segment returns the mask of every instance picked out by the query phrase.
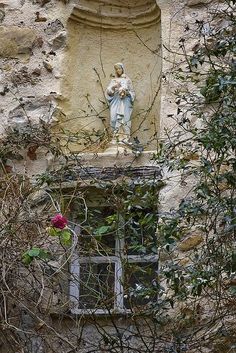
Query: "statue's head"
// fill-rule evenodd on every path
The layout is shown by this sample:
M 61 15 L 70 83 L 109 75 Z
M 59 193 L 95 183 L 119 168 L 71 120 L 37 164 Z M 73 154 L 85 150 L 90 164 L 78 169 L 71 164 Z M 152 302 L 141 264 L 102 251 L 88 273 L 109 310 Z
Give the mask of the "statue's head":
M 124 73 L 124 65 L 121 63 L 117 63 L 114 65 L 116 76 L 119 77 Z

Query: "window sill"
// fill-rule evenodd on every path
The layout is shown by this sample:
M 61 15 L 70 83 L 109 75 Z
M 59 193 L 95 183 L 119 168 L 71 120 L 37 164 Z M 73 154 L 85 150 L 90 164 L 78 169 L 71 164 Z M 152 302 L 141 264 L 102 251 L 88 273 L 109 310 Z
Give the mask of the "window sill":
M 50 315 L 53 319 L 54 316 L 55 318 L 59 317 L 68 318 L 72 319 L 78 316 L 83 317 L 104 317 L 108 318 L 112 316 L 113 317 L 127 317 L 144 315 L 144 313 L 140 311 L 141 312 L 133 312 L 129 309 L 125 310 L 113 310 L 93 309 L 88 310 L 82 309 L 71 309 L 66 312 L 62 312 L 58 311 L 59 312 L 51 312 Z
M 103 316 L 111 316 L 109 315 L 116 316 L 132 314 L 131 310 L 119 309 L 121 310 L 115 309 L 108 310 L 102 309 L 71 309 L 71 314 L 78 315 L 87 315 L 92 316 L 90 315 Z

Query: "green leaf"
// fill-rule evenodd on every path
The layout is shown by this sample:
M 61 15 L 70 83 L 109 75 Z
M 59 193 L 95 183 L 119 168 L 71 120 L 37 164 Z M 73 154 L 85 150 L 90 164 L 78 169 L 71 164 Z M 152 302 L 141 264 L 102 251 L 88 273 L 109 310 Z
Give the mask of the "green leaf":
M 39 248 L 33 248 L 26 253 L 31 257 L 35 257 L 39 256 L 41 249 Z
M 33 260 L 34 258 L 38 257 L 40 259 L 45 260 L 49 258 L 50 257 L 50 253 L 46 250 L 38 248 L 33 248 L 25 252 L 22 256 L 22 261 L 25 265 L 29 265 Z
M 53 227 L 49 227 L 48 229 L 47 227 L 47 231 L 50 236 L 58 236 L 60 234 L 61 230 L 59 229 L 57 229 Z
M 22 262 L 26 265 L 30 265 L 31 261 L 32 263 L 33 257 L 29 256 L 28 253 L 29 252 L 27 252 L 23 254 L 22 257 Z
M 69 246 L 67 245 L 71 245 L 72 240 L 71 233 L 69 230 L 64 230 L 62 231 L 61 231 L 59 235 L 61 243 L 64 245 Z
M 106 233 L 110 231 L 111 227 L 109 226 L 103 226 L 99 227 L 97 230 L 96 228 L 95 235 L 101 235 Z
M 40 259 L 45 260 L 49 258 L 50 256 L 50 254 L 47 250 L 41 249 L 39 255 L 38 256 Z

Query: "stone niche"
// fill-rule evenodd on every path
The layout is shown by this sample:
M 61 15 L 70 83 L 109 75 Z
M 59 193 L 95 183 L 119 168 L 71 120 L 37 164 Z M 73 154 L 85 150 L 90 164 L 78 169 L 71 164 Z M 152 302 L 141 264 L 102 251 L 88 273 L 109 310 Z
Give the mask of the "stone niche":
M 68 21 L 68 49 L 65 56 L 64 67 L 64 78 L 62 92 L 64 98 L 61 102 L 61 108 L 64 114 L 64 119 L 60 122 L 63 127 L 84 136 L 84 142 L 90 144 L 88 140 L 96 141 L 109 125 L 109 111 L 104 96 L 104 92 L 114 73 L 113 65 L 117 62 L 124 62 L 125 71 L 132 81 L 136 94 L 136 98 L 132 118 L 132 136 L 131 141 L 139 140 L 146 150 L 152 150 L 156 146 L 159 133 L 160 111 L 161 42 L 161 12 L 155 0 L 79 0 L 74 6 Z M 98 151 L 106 148 L 106 143 L 94 143 L 93 148 Z M 76 143 L 76 150 L 84 149 L 84 146 Z

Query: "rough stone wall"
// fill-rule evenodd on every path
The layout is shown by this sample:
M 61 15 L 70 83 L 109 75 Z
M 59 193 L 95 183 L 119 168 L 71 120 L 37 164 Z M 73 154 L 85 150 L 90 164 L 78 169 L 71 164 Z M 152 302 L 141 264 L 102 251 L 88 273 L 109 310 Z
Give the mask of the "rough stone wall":
M 4 0 L 0 2 L 1 27 L 0 25 L 0 73 L 1 77 L 0 90 L 1 99 L 0 120 L 0 133 L 3 137 L 10 130 L 14 130 L 22 134 L 22 146 L 23 144 L 23 136 L 29 124 L 33 125 L 37 131 L 43 123 L 50 127 L 56 119 L 57 111 L 57 100 L 60 93 L 60 81 L 62 74 L 60 65 L 63 49 L 66 45 L 66 13 L 70 11 L 70 6 L 63 1 L 17 0 Z M 13 170 L 20 171 L 26 170 L 31 174 L 38 173 L 46 169 L 47 164 L 45 160 L 46 151 L 37 145 L 37 153 L 32 164 L 32 159 L 23 148 L 19 151 L 24 160 L 19 163 L 13 160 L 7 162 Z
M 29 121 L 39 127 L 42 121 L 53 127 L 60 118 L 59 102 L 63 99 L 61 90 L 63 77 L 66 71 L 64 58 L 68 48 L 67 22 L 73 7 L 79 1 L 39 0 L 0 0 L 0 75 L 1 79 L 0 86 L 1 103 L 0 114 L 0 133 L 4 136 L 9 128 L 23 132 Z M 164 138 L 164 128 L 174 127 L 172 116 L 176 114 L 177 109 L 174 92 L 176 87 L 175 79 L 171 73 L 173 69 L 178 67 L 184 60 L 179 48 L 179 38 L 184 34 L 185 25 L 191 25 L 194 21 L 203 19 L 207 15 L 205 6 L 212 1 L 202 0 L 156 0 L 161 10 L 161 27 L 163 51 L 162 64 L 162 81 L 160 119 L 160 129 L 161 137 Z M 29 155 L 23 147 L 20 153 L 23 159 L 19 161 L 9 160 L 8 163 L 13 166 L 13 171 L 25 172 L 30 175 L 44 172 L 51 162 L 46 160 L 48 155 L 46 149 L 39 146 L 33 159 Z M 179 175 L 166 175 L 168 183 L 161 193 L 160 198 L 162 210 L 167 210 L 174 206 L 191 189 L 192 181 L 187 185 L 182 184 Z M 201 235 L 196 233 L 194 239 L 188 237 L 179 249 L 184 252 L 190 251 L 202 241 Z M 195 38 L 187 49 L 191 52 L 197 42 Z M 92 326 L 87 326 L 88 336 L 91 334 Z M 110 155 L 109 164 L 114 163 Z M 101 167 L 105 162 L 101 157 Z
M 59 109 L 60 103 L 65 97 L 62 93 L 64 78 L 68 72 L 68 64 L 65 60 L 68 50 L 68 20 L 75 5 L 80 4 L 79 0 L 73 1 L 47 0 L 1 0 L 0 5 L 0 19 L 1 23 L 0 30 L 0 73 L 1 77 L 0 88 L 1 101 L 0 118 L 0 132 L 3 136 L 8 128 L 15 129 L 23 132 L 29 122 L 37 125 L 43 122 L 52 127 L 62 120 L 61 110 Z M 156 116 L 156 124 L 160 125 L 159 130 L 160 137 L 164 138 L 164 129 L 174 126 L 172 118 L 176 113 L 177 109 L 174 93 L 176 86 L 174 77 L 171 72 L 183 59 L 179 46 L 179 39 L 184 33 L 185 26 L 203 18 L 206 14 L 205 5 L 211 1 L 192 1 L 158 0 L 157 4 L 161 11 L 162 70 L 162 78 L 160 116 Z M 24 166 L 30 174 L 34 174 L 46 168 L 48 164 L 45 160 L 46 151 L 38 146 L 33 163 L 25 151 L 21 151 Z M 14 165 L 18 171 L 21 163 L 10 161 L 10 165 Z M 94 85 L 94 93 L 91 89 L 91 94 L 97 95 L 97 87 Z M 196 43 L 195 40 L 188 49 L 190 52 Z M 135 57 L 131 59 L 134 67 L 135 67 Z M 90 117 L 87 124 L 91 124 Z M 157 65 L 161 65 L 158 60 Z M 141 101 L 138 106 L 142 106 Z M 72 124 L 70 120 L 68 126 Z
M 17 99 L 26 103 L 32 102 L 33 98 L 37 99 L 38 105 L 44 107 L 44 102 L 39 99 L 46 98 L 52 101 L 60 95 L 60 80 L 64 72 L 61 66 L 62 56 L 66 49 L 67 20 L 73 7 L 73 0 L 68 4 L 58 1 L 2 0 L 0 4 L 1 14 L 1 46 L 0 50 L 1 60 L 1 94 L 2 98 L 1 109 L 1 132 L 8 123 L 21 123 L 21 119 L 14 118 L 14 111 L 17 107 Z M 157 1 L 162 11 L 162 40 L 164 45 L 163 66 L 164 83 L 162 89 L 168 88 L 173 93 L 173 87 L 167 75 L 178 61 L 179 39 L 183 33 L 184 24 L 190 23 L 197 19 L 202 19 L 205 11 L 205 1 L 172 1 Z M 32 113 L 30 117 L 36 120 L 40 117 L 47 121 L 51 118 L 44 111 L 40 114 Z M 170 113 L 167 105 L 162 112 L 162 119 L 166 119 L 165 113 Z M 13 93 L 19 94 L 14 98 Z M 167 126 L 165 121 L 162 126 Z M 165 51 L 165 47 L 171 49 Z M 170 29 L 174 27 L 174 32 Z
M 19 128 L 23 127 L 27 122 L 27 117 L 34 122 L 38 122 L 40 118 L 47 122 L 51 120 L 55 106 L 55 99 L 59 93 L 60 77 L 60 49 L 65 43 L 65 36 L 66 32 L 62 20 L 63 6 L 60 2 L 56 2 L 41 1 L 7 0 L 0 3 L 2 16 L 0 33 L 1 41 L 0 53 L 1 59 L 1 94 L 2 98 L 1 111 L 1 133 L 7 125 Z

